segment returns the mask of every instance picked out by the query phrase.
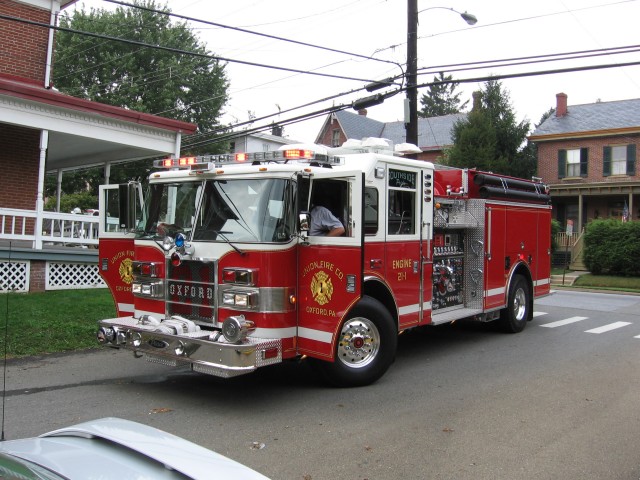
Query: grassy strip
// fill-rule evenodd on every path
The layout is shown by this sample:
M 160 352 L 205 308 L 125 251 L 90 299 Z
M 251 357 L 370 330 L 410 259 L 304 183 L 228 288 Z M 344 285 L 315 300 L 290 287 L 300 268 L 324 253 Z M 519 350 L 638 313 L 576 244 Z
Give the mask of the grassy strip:
M 595 288 L 611 290 L 616 290 L 630 292 L 640 292 L 640 277 L 624 277 L 601 275 L 583 274 L 576 279 L 574 286 L 586 288 Z
M 114 302 L 108 289 L 83 289 L 78 290 L 49 291 L 41 293 L 0 295 L 0 354 L 4 354 L 5 336 L 7 340 L 7 357 L 17 357 L 98 347 L 95 337 L 97 320 L 116 317 Z

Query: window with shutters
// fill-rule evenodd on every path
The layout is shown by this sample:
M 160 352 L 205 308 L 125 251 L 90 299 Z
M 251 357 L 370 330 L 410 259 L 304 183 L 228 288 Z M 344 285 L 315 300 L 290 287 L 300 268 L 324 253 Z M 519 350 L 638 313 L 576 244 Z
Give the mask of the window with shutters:
M 636 145 L 634 144 L 627 144 L 629 145 L 606 146 L 603 149 L 603 176 L 620 175 L 635 175 Z
M 611 175 L 622 175 L 626 174 L 626 169 L 627 151 L 626 146 L 611 146 Z
M 558 178 L 573 177 L 588 177 L 588 166 L 589 148 L 584 148 L 568 149 L 562 149 L 558 150 Z
M 580 177 L 580 149 L 572 149 L 567 151 L 567 168 L 566 172 L 568 177 Z

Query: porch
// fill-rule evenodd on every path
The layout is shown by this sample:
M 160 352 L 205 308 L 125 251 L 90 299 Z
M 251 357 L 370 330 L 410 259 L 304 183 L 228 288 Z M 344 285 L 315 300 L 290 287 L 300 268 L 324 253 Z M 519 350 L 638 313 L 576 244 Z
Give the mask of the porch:
M 566 267 L 571 270 L 578 271 L 586 271 L 586 267 L 583 260 L 584 247 L 584 243 L 583 239 L 584 231 L 583 232 L 568 234 L 565 232 L 560 232 L 555 235 L 556 250 L 553 255 L 552 266 L 557 267 Z
M 98 225 L 99 217 L 95 215 L 69 214 L 26 210 L 6 208 L 0 208 L 0 292 L 21 292 L 79 288 L 102 288 L 107 287 L 98 273 Z

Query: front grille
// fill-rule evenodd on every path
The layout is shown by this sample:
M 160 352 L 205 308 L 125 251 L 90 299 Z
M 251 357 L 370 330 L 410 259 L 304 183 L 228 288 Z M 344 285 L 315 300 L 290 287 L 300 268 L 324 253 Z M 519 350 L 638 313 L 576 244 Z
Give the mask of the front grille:
M 188 260 L 182 262 L 180 266 L 169 265 L 167 279 L 167 306 L 169 315 L 178 315 L 198 323 L 213 324 L 216 320 L 217 276 L 217 262 L 209 262 L 205 263 L 198 261 Z

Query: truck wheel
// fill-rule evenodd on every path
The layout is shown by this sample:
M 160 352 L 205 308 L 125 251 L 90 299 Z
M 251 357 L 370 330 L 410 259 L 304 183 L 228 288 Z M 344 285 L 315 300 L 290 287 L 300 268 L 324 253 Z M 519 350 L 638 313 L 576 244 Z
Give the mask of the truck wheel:
M 336 343 L 335 361 L 331 362 L 316 360 L 316 364 L 327 381 L 338 387 L 352 387 L 368 385 L 380 378 L 394 361 L 397 347 L 397 328 L 388 310 L 378 301 L 365 295 L 352 310 L 343 324 Z
M 509 333 L 517 333 L 522 331 L 525 327 L 528 320 L 530 320 L 532 314 L 531 309 L 531 290 L 528 285 L 526 279 L 521 275 L 515 275 L 509 289 L 508 302 L 506 308 L 501 311 L 500 320 L 499 320 L 502 330 Z

